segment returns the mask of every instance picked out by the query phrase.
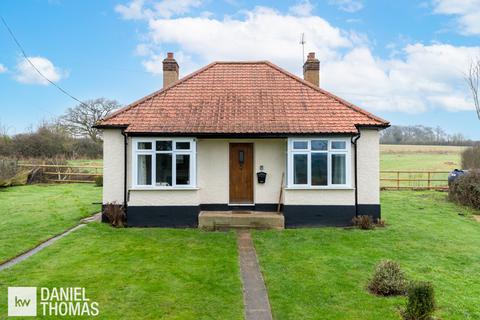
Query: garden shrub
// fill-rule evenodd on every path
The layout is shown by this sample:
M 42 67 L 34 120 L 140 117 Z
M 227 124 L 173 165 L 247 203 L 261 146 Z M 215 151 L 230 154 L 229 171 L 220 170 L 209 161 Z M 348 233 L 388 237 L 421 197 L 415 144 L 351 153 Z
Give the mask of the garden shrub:
M 103 176 L 98 176 L 96 177 L 95 178 L 95 186 L 100 187 L 104 186 L 103 185 Z
M 470 170 L 467 174 L 461 176 L 451 183 L 449 190 L 449 199 L 452 201 L 460 204 L 469 206 L 476 209 L 480 209 L 480 170 Z
M 405 311 L 404 310 L 403 315 L 404 319 L 409 320 L 425 320 L 432 319 L 432 316 L 435 309 L 434 289 L 432 284 L 428 282 L 414 282 L 409 286 L 408 291 L 408 298 Z
M 399 263 L 389 260 L 382 261 L 376 266 L 373 277 L 368 284 L 368 288 L 371 293 L 378 295 L 384 296 L 401 295 L 405 294 L 406 290 L 406 282 L 404 274 L 400 267 Z
M 461 157 L 462 169 L 480 169 L 480 145 L 478 145 L 467 149 L 463 151 Z
M 366 230 L 373 229 L 375 228 L 375 224 L 374 224 L 372 216 L 364 215 L 361 215 L 354 217 L 352 220 L 353 225 L 359 228 L 360 229 Z
M 103 212 L 104 216 L 108 219 L 108 221 L 112 226 L 117 227 L 125 227 L 126 225 L 126 216 L 125 211 L 123 206 L 113 202 L 114 203 L 109 203 L 105 204 L 103 208 Z

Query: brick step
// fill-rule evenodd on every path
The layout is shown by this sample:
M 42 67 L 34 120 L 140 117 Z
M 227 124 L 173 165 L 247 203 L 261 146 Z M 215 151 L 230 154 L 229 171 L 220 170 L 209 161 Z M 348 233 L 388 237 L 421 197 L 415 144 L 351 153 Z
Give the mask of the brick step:
M 242 211 L 241 212 L 231 211 L 201 211 L 199 215 L 199 228 L 205 230 L 245 229 L 284 229 L 284 218 L 283 214 L 274 212 Z

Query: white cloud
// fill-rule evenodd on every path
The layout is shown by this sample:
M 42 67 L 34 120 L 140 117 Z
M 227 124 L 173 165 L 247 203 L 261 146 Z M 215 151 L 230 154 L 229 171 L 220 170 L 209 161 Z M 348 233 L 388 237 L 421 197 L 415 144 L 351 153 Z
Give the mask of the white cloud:
M 3 73 L 7 71 L 8 69 L 2 64 L 0 64 L 0 73 Z
M 340 10 L 345 11 L 351 13 L 356 12 L 362 9 L 363 9 L 363 5 L 362 1 L 356 0 L 330 0 L 329 3 L 333 5 L 336 5 Z
M 170 18 L 176 15 L 182 15 L 188 13 L 193 8 L 199 7 L 203 2 L 200 0 L 165 0 L 156 2 L 152 1 L 138 0 L 132 0 L 129 4 L 125 5 L 120 4 L 115 7 L 116 11 L 121 14 L 124 19 L 129 20 L 133 20 L 148 19 L 157 17 L 164 18 Z
M 291 7 L 290 6 L 289 11 L 290 13 L 297 16 L 309 16 L 311 15 L 314 8 L 313 4 L 308 0 L 304 0 Z
M 169 46 L 176 45 L 185 53 L 193 57 L 197 57 L 197 63 L 207 63 L 213 60 L 251 60 L 268 59 L 292 70 L 300 70 L 302 61 L 300 41 L 300 36 L 304 32 L 307 40 L 306 51 L 315 51 L 324 59 L 334 59 L 338 54 L 338 50 L 353 46 L 347 34 L 336 28 L 320 17 L 300 17 L 282 14 L 269 8 L 258 7 L 251 11 L 245 11 L 243 16 L 238 18 L 225 17 L 223 20 L 198 17 L 185 17 L 174 19 L 150 19 L 149 24 L 149 35 L 151 44 L 157 47 L 159 52 L 167 51 Z
M 145 12 L 144 7 L 143 9 L 144 1 L 145 0 L 133 0 L 127 5 L 120 4 L 115 7 L 115 11 L 121 14 L 122 18 L 128 20 L 138 20 L 146 18 L 148 16 L 148 12 Z
M 469 63 L 470 59 L 478 53 L 479 47 L 457 47 L 446 44 L 435 44 L 427 45 L 406 40 L 394 47 L 395 53 L 389 57 L 381 58 L 375 55 L 372 50 L 373 46 L 367 37 L 352 31 L 346 31 L 335 27 L 319 16 L 298 16 L 290 14 L 284 14 L 269 8 L 258 7 L 250 11 L 245 11 L 232 17 L 227 15 L 223 19 L 202 17 L 152 18 L 148 19 L 148 31 L 145 42 L 136 49 L 145 55 L 143 64 L 147 71 L 157 74 L 162 74 L 162 61 L 168 51 L 175 47 L 175 58 L 179 61 L 181 77 L 215 60 L 269 60 L 296 74 L 301 75 L 302 66 L 301 47 L 299 43 L 301 33 L 305 32 L 307 42 L 305 52 L 315 51 L 321 62 L 321 86 L 371 111 L 398 111 L 412 113 L 436 109 L 443 109 L 452 111 L 473 109 L 463 74 Z
M 24 59 L 20 60 L 16 67 L 16 73 L 13 77 L 19 82 L 29 84 L 36 84 L 47 85 L 48 81 L 41 77 L 37 71 L 31 66 L 29 62 Z M 54 66 L 52 62 L 46 58 L 40 57 L 29 57 L 29 59 L 42 74 L 46 77 L 53 82 L 57 82 L 68 75 L 66 72 Z
M 480 35 L 480 0 L 433 0 L 434 13 L 438 14 L 451 15 L 455 16 L 459 27 L 460 32 L 465 35 Z
M 174 15 L 182 15 L 188 12 L 193 8 L 199 7 L 203 2 L 199 0 L 164 0 L 154 4 L 155 11 L 159 14 L 157 15 L 164 18 L 169 18 Z
M 470 60 L 479 48 L 467 47 L 457 47 L 444 44 L 424 45 L 419 43 L 403 47 L 402 56 L 389 59 L 381 59 L 373 56 L 369 48 L 355 48 L 337 61 L 327 61 L 323 64 L 321 81 L 323 86 L 354 102 L 366 107 L 371 110 L 398 111 L 410 113 L 423 112 L 432 109 L 440 108 L 451 111 L 472 110 L 473 106 L 470 97 L 464 78 L 464 72 Z
M 142 44 L 138 44 L 135 49 L 135 54 L 139 56 L 145 56 L 152 55 L 153 53 L 149 45 L 145 43 L 140 43 Z

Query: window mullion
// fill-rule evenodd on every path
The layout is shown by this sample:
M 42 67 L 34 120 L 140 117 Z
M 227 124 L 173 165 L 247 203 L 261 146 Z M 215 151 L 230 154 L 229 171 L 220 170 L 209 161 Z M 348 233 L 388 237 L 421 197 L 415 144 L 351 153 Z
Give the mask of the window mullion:
M 151 186 L 156 186 L 156 157 L 157 159 L 155 150 L 154 152 L 153 150 L 152 155 L 152 159 L 151 163 L 152 167 L 151 171 L 152 177 L 151 176 L 152 182 Z
M 172 163 L 171 165 L 172 169 L 172 187 L 176 187 L 176 152 L 173 152 L 172 150 L 172 155 L 171 159 Z
M 287 184 L 288 186 L 292 186 L 294 184 L 293 181 L 293 154 L 288 145 L 287 156 Z
M 329 188 L 332 184 L 332 176 L 331 178 L 332 172 L 332 154 L 331 152 L 327 152 L 327 186 L 329 186 Z
M 311 151 L 308 151 L 307 154 L 307 183 L 308 187 L 311 187 L 312 183 L 311 174 L 312 174 L 311 165 Z

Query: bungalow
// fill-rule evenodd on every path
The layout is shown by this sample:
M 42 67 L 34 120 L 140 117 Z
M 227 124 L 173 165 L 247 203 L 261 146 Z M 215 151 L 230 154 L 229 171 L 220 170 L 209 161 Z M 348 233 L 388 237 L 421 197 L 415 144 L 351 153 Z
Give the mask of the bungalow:
M 320 88 L 319 83 L 320 62 L 311 52 L 303 66 L 304 80 L 267 61 L 254 61 L 214 62 L 179 80 L 179 66 L 171 52 L 163 62 L 163 88 L 104 118 L 95 126 L 103 129 L 104 147 L 104 174 L 103 203 L 123 204 L 127 209 L 128 226 L 197 227 L 200 211 L 231 211 L 237 210 L 257 212 L 274 211 L 281 207 L 286 227 L 309 226 L 339 226 L 349 224 L 355 215 L 369 215 L 380 218 L 379 185 L 379 131 L 389 126 L 388 122 Z

